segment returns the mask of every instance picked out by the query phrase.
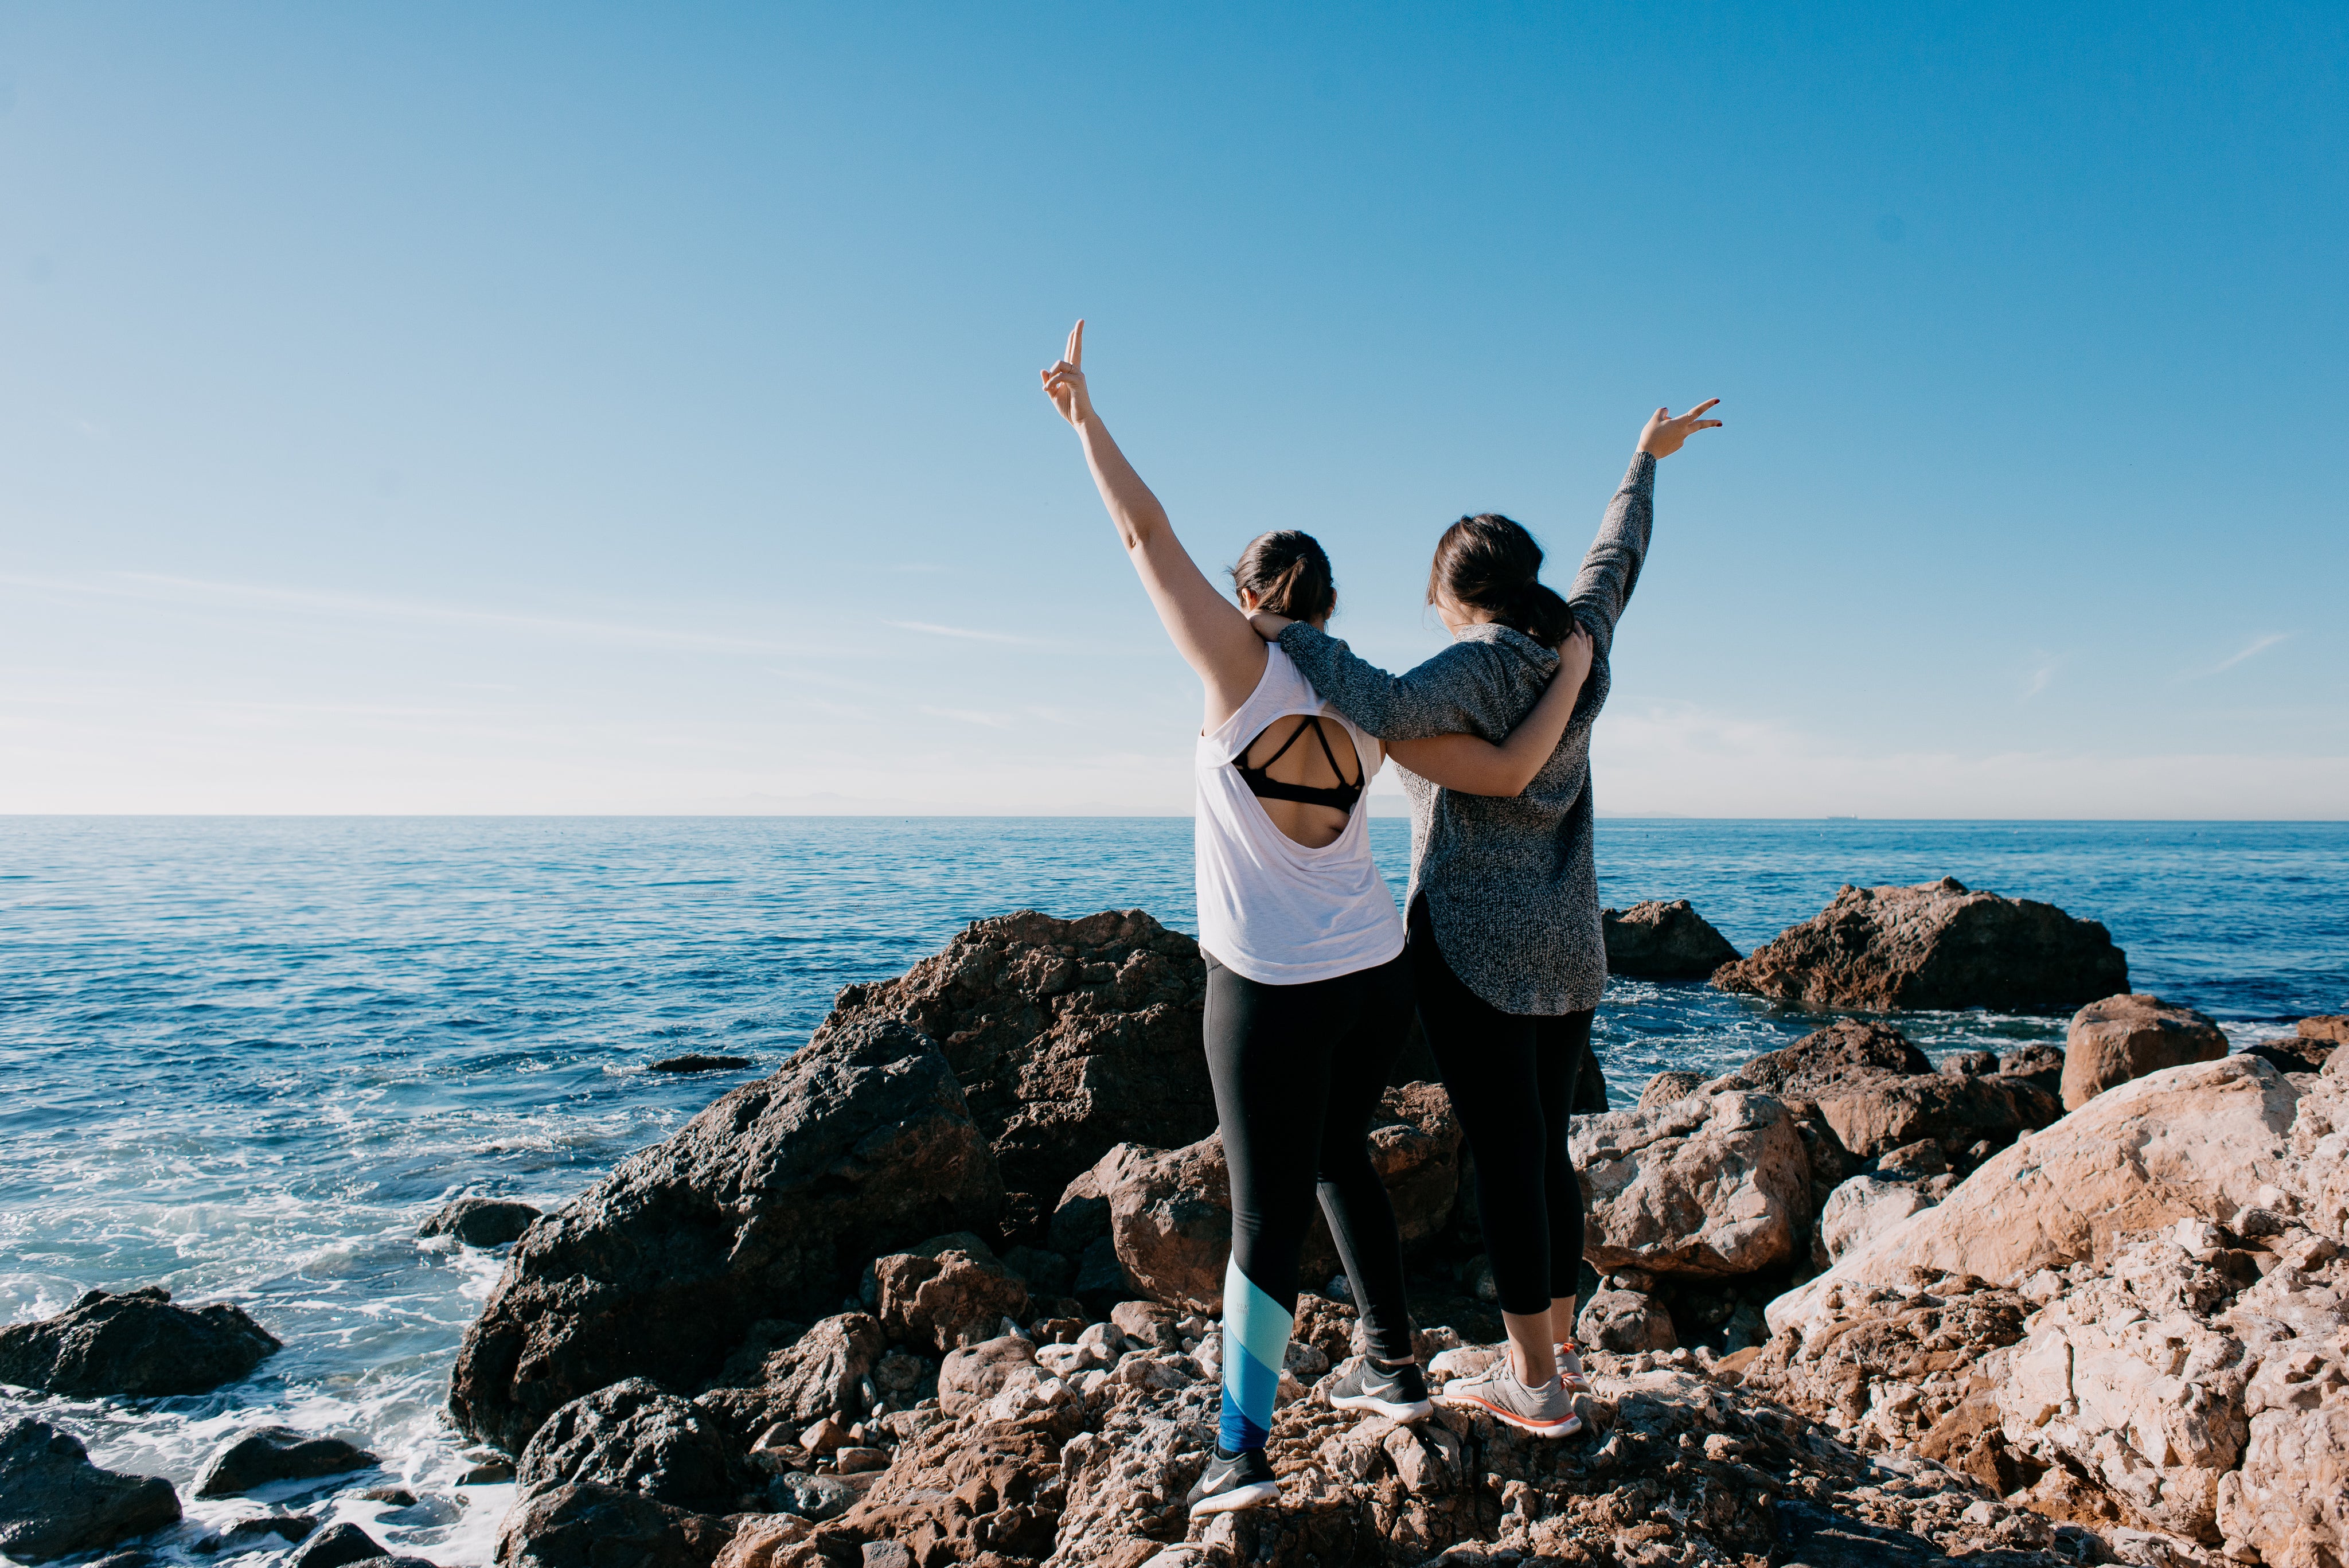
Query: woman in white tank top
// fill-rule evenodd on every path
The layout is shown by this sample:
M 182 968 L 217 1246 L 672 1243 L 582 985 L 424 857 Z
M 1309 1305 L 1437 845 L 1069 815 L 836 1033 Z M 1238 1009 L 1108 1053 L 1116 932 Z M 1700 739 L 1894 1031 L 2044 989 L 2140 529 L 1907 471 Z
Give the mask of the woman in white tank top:
M 1209 969 L 1204 1034 L 1232 1192 L 1233 1248 L 1223 1294 L 1223 1401 L 1217 1450 L 1189 1497 L 1194 1514 L 1261 1506 L 1279 1494 L 1263 1449 L 1292 1324 L 1301 1250 L 1318 1194 L 1350 1282 L 1369 1352 L 1344 1368 L 1332 1402 L 1409 1422 L 1432 1408 L 1413 1355 L 1400 1236 L 1367 1147 L 1367 1127 L 1402 1046 L 1413 1010 L 1402 923 L 1368 849 L 1366 786 L 1390 751 L 1417 774 L 1462 793 L 1515 795 L 1537 774 L 1564 734 L 1591 649 L 1579 633 L 1561 649 L 1560 678 L 1502 745 L 1459 733 L 1382 745 L 1328 708 L 1286 654 L 1258 639 L 1245 617 L 1259 608 L 1321 625 L 1335 607 L 1328 557 L 1308 535 L 1282 530 L 1254 540 L 1233 572 L 1238 605 L 1217 594 L 1175 537 L 1162 506 L 1127 462 L 1092 410 L 1081 367 L 1081 321 L 1060 362 L 1042 373 L 1044 391 L 1079 435 L 1096 485 L 1168 634 L 1206 685 L 1206 712 L 1196 747 L 1196 874 L 1201 945 Z

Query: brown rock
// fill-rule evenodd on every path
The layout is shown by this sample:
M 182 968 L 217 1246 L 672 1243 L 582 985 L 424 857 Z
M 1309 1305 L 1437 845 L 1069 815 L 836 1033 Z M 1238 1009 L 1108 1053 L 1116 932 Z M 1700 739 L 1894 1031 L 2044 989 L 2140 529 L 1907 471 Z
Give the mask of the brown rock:
M 794 1324 L 771 1320 L 757 1324 L 697 1403 L 741 1441 L 780 1424 L 795 1429 L 828 1416 L 864 1416 L 868 1402 L 863 1391 L 867 1378 L 875 1375 L 886 1347 L 886 1338 L 877 1320 L 859 1312 L 828 1317 L 801 1333 Z
M 992 1257 L 951 1249 L 933 1257 L 902 1253 L 876 1260 L 874 1268 L 879 1293 L 879 1322 L 891 1339 L 946 1351 L 999 1335 L 1003 1318 L 1024 1318 L 1029 1300 L 1026 1285 Z
M 1744 961 L 1723 966 L 1713 978 L 1719 988 L 1820 1007 L 1843 1006 L 1883 1009 L 1955 1009 L 1982 1006 L 2013 1012 L 2036 1012 L 2072 1007 L 2126 989 L 2126 959 L 2100 923 L 2073 919 L 2052 905 L 1971 891 L 1952 877 L 1913 887 L 1843 888 L 1821 914 L 1787 930 Z
M 748 1515 L 733 1521 L 735 1531 L 711 1568 L 825 1568 L 825 1559 L 810 1539 L 813 1527 L 804 1519 L 787 1513 Z
M 818 1539 L 827 1544 L 885 1542 L 902 1546 L 917 1565 L 978 1562 L 983 1555 L 999 1564 L 1038 1562 L 1052 1554 L 1066 1494 L 1060 1466 L 1061 1444 L 1043 1417 L 1030 1417 L 1007 1423 L 991 1420 L 935 1428 L 900 1448 L 891 1465 L 860 1502 L 836 1521 L 819 1527 Z
M 2140 993 L 2108 997 L 2081 1008 L 2071 1020 L 2065 1048 L 2062 1091 L 2064 1108 L 2073 1111 L 2104 1091 L 2151 1073 L 2187 1063 L 2215 1060 L 2227 1054 L 2227 1040 L 2211 1019 L 2193 1010 L 2167 1003 L 2153 995 Z
M 1787 1100 L 1813 1099 L 1849 1084 L 1869 1082 L 1886 1075 L 1922 1075 L 1933 1073 L 1932 1062 L 1895 1027 L 1868 1021 L 1838 1021 L 1805 1036 L 1794 1044 L 1757 1056 L 1710 1085 L 1715 1092 L 1734 1089 L 1768 1094 Z
M 1636 1107 L 1647 1109 L 1668 1105 L 1696 1092 L 1705 1081 L 1702 1075 L 1689 1071 L 1672 1070 L 1655 1074 L 1644 1088 Z
M 1819 1219 L 1821 1241 L 1831 1261 L 1841 1258 L 1852 1249 L 1940 1201 L 1954 1184 L 1953 1179 L 1891 1179 L 1863 1174 L 1837 1186 L 1821 1210 Z
M 1627 911 L 1604 909 L 1601 918 L 1609 973 L 1632 977 L 1703 979 L 1724 964 L 1737 961 L 1740 954 L 1684 899 L 1642 901 Z
M 939 1373 L 938 1394 L 941 1408 L 950 1417 L 986 1403 L 1017 1380 L 1037 1380 L 1040 1376 L 1034 1364 L 1035 1348 L 1030 1341 L 1016 1335 L 1006 1335 L 956 1350 L 947 1356 Z
M 1774 1332 L 1810 1322 L 1829 1288 L 1898 1285 L 1913 1268 L 1974 1273 L 2001 1283 L 2017 1282 L 2043 1269 L 2107 1256 L 2122 1237 L 2189 1219 L 2221 1219 L 2257 1203 L 2260 1188 L 2287 1178 L 2297 1096 L 2287 1079 L 2254 1058 L 2236 1056 L 2168 1070 L 2112 1091 L 1987 1161 L 1939 1204 L 1857 1246 L 1827 1272 L 1769 1303 L 1768 1319 Z
M 2349 1044 L 2349 1014 L 2311 1016 L 2301 1019 L 2296 1027 L 2297 1033 L 2302 1039 L 2318 1041 L 2335 1045 Z
M 1678 1343 L 1669 1311 L 1651 1296 L 1632 1291 L 1602 1289 L 1594 1293 L 1583 1306 L 1577 1319 L 1577 1338 L 1586 1347 L 1626 1355 L 1674 1348 Z
M 902 1016 L 939 1042 L 1011 1189 L 1041 1194 L 1058 1192 L 1121 1140 L 1175 1147 L 1206 1136 L 1216 1125 L 1213 1097 L 1199 1044 L 1206 976 L 1196 942 L 1136 909 L 1061 920 L 1030 910 L 975 922 L 938 954 L 917 963 L 899 980 L 845 987 L 814 1042 L 864 1020 Z
M 1577 1119 L 1570 1143 L 1588 1204 L 1585 1256 L 1601 1273 L 1633 1269 L 1665 1274 L 1729 1275 L 1756 1272 L 1796 1259 L 1808 1213 L 1808 1175 L 1802 1140 L 1784 1103 L 1763 1094 L 1725 1093 Z
M 1846 1021 L 1826 1026 L 1788 1047 L 1762 1055 L 1704 1086 L 1711 1091 L 1740 1089 L 1773 1094 L 1797 1108 L 1812 1105 L 1844 1150 L 1864 1158 L 1929 1137 L 1949 1149 L 1966 1150 L 1983 1141 L 2001 1148 L 2019 1132 L 2047 1125 L 2062 1114 L 2054 1098 L 2023 1076 L 1938 1074 L 1930 1059 L 1895 1028 L 1875 1022 Z
M 516 1452 L 554 1407 L 633 1376 L 687 1389 L 706 1384 L 759 1321 L 799 1312 L 812 1316 L 838 1303 L 864 1259 L 925 1235 L 992 1223 L 1003 1199 L 999 1177 L 946 1060 L 928 1038 L 900 1022 L 885 1020 L 836 1028 L 794 1054 L 774 1075 L 727 1093 L 666 1142 L 632 1157 L 567 1208 L 535 1223 L 515 1247 L 495 1292 L 461 1344 L 451 1380 L 450 1412 L 467 1432 Z
M 2053 1095 L 2060 1096 L 2060 1085 L 2064 1064 L 2064 1053 L 2060 1048 L 2044 1044 L 2035 1044 L 2019 1047 L 2000 1056 L 1998 1070 L 2001 1075 L 2023 1079 Z

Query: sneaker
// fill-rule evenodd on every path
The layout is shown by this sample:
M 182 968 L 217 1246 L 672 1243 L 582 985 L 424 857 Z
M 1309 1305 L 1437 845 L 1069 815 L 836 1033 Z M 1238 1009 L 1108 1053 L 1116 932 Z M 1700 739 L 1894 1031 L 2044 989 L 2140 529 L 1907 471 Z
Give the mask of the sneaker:
M 1449 1382 L 1442 1396 L 1446 1403 L 1474 1406 L 1529 1434 L 1546 1438 L 1565 1438 L 1580 1431 L 1582 1424 L 1574 1408 L 1574 1399 L 1560 1378 L 1555 1376 L 1541 1386 L 1529 1387 L 1517 1378 L 1505 1353 L 1485 1372 Z
M 1340 1410 L 1368 1410 L 1400 1423 L 1414 1422 L 1431 1415 L 1433 1409 L 1421 1366 L 1414 1361 L 1388 1368 L 1368 1355 L 1356 1356 L 1330 1390 L 1330 1404 Z
M 1212 1453 L 1205 1471 L 1185 1498 L 1193 1517 L 1252 1509 L 1278 1501 L 1279 1487 L 1263 1449 L 1250 1449 L 1229 1459 Z
M 1577 1345 L 1572 1340 L 1554 1345 L 1553 1349 L 1560 1377 L 1569 1393 L 1579 1395 L 1589 1394 L 1593 1391 L 1580 1360 Z

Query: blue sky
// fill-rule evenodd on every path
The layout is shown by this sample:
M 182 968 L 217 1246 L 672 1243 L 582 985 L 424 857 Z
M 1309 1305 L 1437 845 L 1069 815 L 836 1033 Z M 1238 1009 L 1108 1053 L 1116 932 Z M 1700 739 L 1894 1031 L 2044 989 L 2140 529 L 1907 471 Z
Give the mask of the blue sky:
M 527 7 L 40 5 L 0 12 L 0 811 L 1187 810 L 1196 687 L 1160 635 L 1035 375 L 1081 313 L 1097 404 L 1207 566 L 1272 525 L 1310 528 L 1338 564 L 1341 636 L 1395 668 L 1442 645 L 1417 597 L 1434 535 L 1462 511 L 1504 509 L 1534 528 L 1568 578 L 1649 409 L 1719 395 L 1727 424 L 1663 466 L 1654 553 L 1617 646 L 1616 690 L 1594 752 L 1601 811 L 1733 815 L 2338 817 L 2349 814 L 2343 279 L 2349 268 L 2349 10 L 2069 7 Z

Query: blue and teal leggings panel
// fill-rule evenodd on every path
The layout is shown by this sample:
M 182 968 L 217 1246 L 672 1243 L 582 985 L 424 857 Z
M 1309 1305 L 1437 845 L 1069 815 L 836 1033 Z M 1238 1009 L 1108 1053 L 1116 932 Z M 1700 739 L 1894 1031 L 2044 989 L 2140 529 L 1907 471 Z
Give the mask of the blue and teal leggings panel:
M 1226 1453 L 1266 1447 L 1280 1376 L 1293 1327 L 1293 1315 L 1244 1274 L 1236 1255 L 1227 1266 L 1223 1294 L 1222 1403 L 1218 1441 Z

